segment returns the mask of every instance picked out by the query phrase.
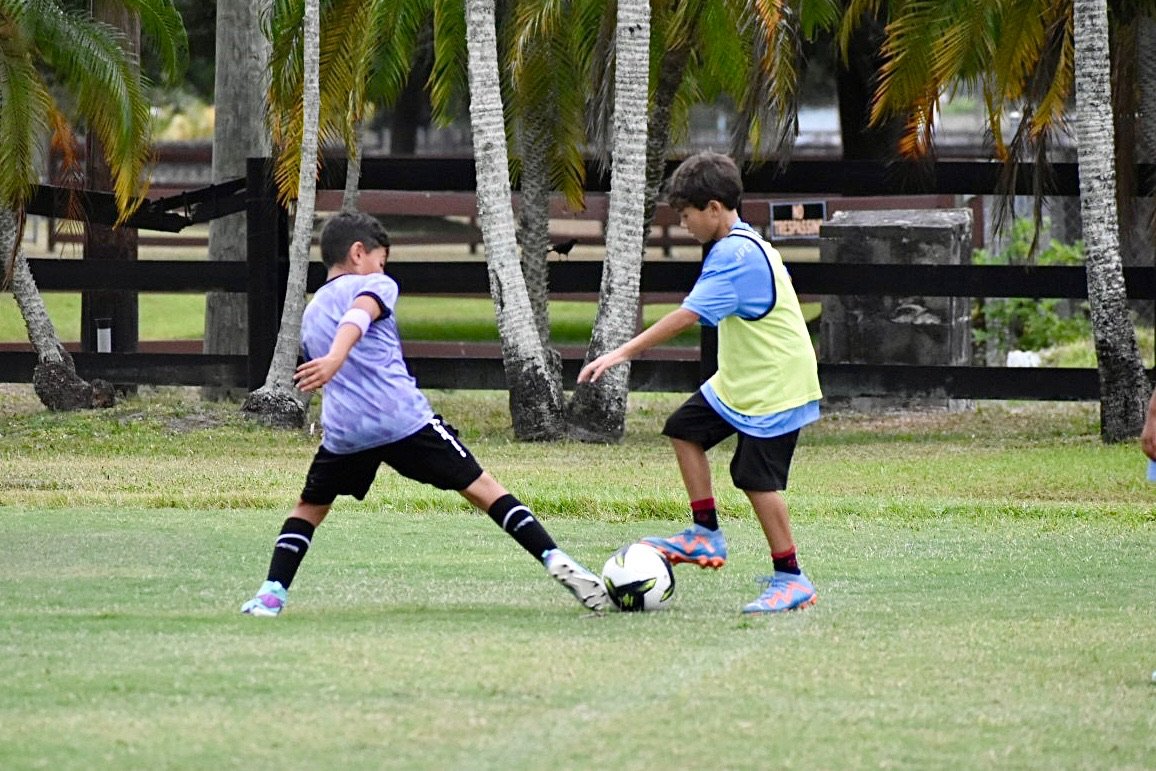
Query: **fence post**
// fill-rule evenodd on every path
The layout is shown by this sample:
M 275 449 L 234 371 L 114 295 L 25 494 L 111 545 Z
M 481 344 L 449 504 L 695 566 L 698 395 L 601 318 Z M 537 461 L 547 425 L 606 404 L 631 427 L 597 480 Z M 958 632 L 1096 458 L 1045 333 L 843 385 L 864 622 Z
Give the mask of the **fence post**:
M 248 318 L 248 386 L 251 391 L 264 385 L 272 358 L 280 323 L 280 277 L 279 262 L 288 260 L 287 212 L 278 204 L 270 158 L 249 158 L 246 165 L 247 179 L 247 208 Z
M 971 358 L 970 297 L 938 296 L 933 292 L 926 296 L 866 295 L 824 296 L 820 332 L 820 363 L 897 364 L 924 366 L 967 366 Z M 826 263 L 914 266 L 919 265 L 968 265 L 971 261 L 972 239 L 972 211 L 967 208 L 914 210 L 840 211 L 821 227 L 820 260 Z M 853 397 L 852 406 L 865 409 L 917 406 L 956 407 L 968 406 L 950 398 Z M 829 395 L 827 403 L 847 402 Z

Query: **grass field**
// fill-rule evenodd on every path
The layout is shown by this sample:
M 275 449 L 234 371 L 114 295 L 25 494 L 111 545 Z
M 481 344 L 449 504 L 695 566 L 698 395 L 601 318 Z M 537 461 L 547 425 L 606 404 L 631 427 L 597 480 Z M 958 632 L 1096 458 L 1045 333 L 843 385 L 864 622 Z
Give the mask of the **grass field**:
M 769 565 L 759 528 L 728 484 L 717 490 L 732 557 L 719 573 L 680 566 L 673 606 L 657 614 L 589 616 L 486 518 L 468 511 L 459 498 L 383 474 L 366 502 L 343 501 L 320 529 L 281 619 L 251 619 L 236 612 L 264 575 L 273 539 L 317 441 L 305 432 L 277 433 L 240 421 L 233 406 L 201 403 L 180 390 L 150 391 L 109 411 L 71 415 L 44 414 L 23 386 L 0 391 L 0 655 L 0 768 L 67 768 L 576 768 L 1151 768 L 1156 754 L 1156 573 L 1156 488 L 1143 482 L 1143 460 L 1135 446 L 1103 446 L 1089 405 L 982 405 L 970 413 L 831 414 L 803 435 L 789 493 L 803 564 L 820 589 L 819 606 L 784 617 L 745 619 L 738 612 Z M 684 525 L 685 504 L 672 457 L 657 431 L 677 395 L 633 397 L 626 442 L 614 447 L 514 443 L 500 393 L 433 393 L 432 397 L 494 474 L 534 506 L 569 552 L 596 568 L 619 544 Z M 725 482 L 727 453 L 720 447 L 714 471 Z

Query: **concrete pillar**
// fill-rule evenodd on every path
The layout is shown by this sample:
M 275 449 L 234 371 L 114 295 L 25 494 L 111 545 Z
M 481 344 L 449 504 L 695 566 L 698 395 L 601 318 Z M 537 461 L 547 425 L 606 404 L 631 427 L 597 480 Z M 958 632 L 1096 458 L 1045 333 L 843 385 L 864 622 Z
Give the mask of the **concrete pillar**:
M 824 295 L 820 334 L 819 359 L 826 363 L 906 364 L 915 365 L 969 365 L 971 358 L 971 298 L 925 296 Z M 971 209 L 839 211 L 820 230 L 820 258 L 822 262 L 911 265 L 971 263 L 972 215 Z M 959 408 L 967 406 L 955 400 L 913 400 L 902 398 L 842 398 L 833 394 L 826 399 L 831 405 L 865 409 L 917 406 Z

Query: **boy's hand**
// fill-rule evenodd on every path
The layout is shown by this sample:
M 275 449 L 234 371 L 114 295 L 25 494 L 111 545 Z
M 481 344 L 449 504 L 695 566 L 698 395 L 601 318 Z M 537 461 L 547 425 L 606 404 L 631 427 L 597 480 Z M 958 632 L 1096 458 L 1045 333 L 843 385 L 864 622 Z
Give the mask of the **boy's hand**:
M 293 377 L 298 389 L 307 392 L 318 390 L 332 379 L 343 363 L 344 357 L 326 355 L 306 362 L 297 367 Z
M 1156 461 L 1156 421 L 1148 420 L 1145 425 L 1140 439 L 1142 450 L 1147 457 Z
M 585 365 L 580 372 L 577 379 L 578 383 L 589 382 L 593 382 L 599 379 L 606 370 L 627 360 L 628 359 L 616 350 L 602 355 Z

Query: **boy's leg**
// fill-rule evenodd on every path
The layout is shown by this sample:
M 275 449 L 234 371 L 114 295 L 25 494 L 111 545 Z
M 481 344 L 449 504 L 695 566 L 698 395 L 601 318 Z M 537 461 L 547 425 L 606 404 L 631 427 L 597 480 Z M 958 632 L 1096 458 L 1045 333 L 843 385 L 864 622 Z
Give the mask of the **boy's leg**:
M 282 611 L 287 600 L 287 592 L 311 544 L 314 532 L 327 515 L 338 494 L 349 494 L 362 500 L 371 485 L 380 462 L 374 450 L 344 455 L 331 452 L 319 446 L 312 461 L 299 499 L 283 525 L 274 547 L 267 578 L 254 597 L 241 607 L 243 613 L 258 616 L 276 616 Z
M 485 512 L 509 535 L 537 560 L 543 561 L 547 552 L 558 547 L 555 542 L 529 509 L 510 493 L 487 472 L 483 471 L 481 475 L 465 489 L 458 492 L 476 507 Z
M 685 487 L 690 498 L 694 525 L 670 537 L 649 536 L 642 538 L 642 542 L 654 547 L 663 553 L 672 564 L 693 563 L 705 568 L 720 569 L 725 563 L 727 555 L 726 541 L 718 527 L 716 510 L 712 493 L 709 461 L 704 446 L 696 442 L 671 437 L 672 443 Z
M 750 501 L 769 544 L 772 555 L 794 553 L 795 549 L 789 518 L 789 511 L 786 501 L 779 491 L 751 491 L 743 491 Z
M 285 521 L 275 543 L 266 580 L 253 598 L 242 605 L 241 612 L 256 616 L 276 616 L 281 612 L 287 600 L 287 592 L 310 546 L 315 529 L 327 515 L 331 505 L 310 504 L 300 500 Z
M 609 605 L 609 598 L 600 578 L 575 561 L 558 548 L 552 538 L 529 509 L 510 493 L 487 472 L 483 471 L 480 477 L 459 493 L 474 505 L 484 511 L 528 552 L 544 565 L 551 576 L 565 587 L 586 607 L 598 611 Z
M 748 496 L 769 545 L 773 562 L 773 575 L 766 579 L 767 588 L 758 598 L 742 608 L 744 613 L 752 614 L 780 612 L 809 606 L 817 601 L 817 593 L 808 578 L 799 570 L 789 515 L 789 508 L 781 492 L 785 487 L 798 435 L 797 431 L 777 437 L 760 439 L 741 435 L 731 467 L 733 482 Z
M 696 442 L 671 438 L 682 479 L 689 498 L 694 523 L 712 531 L 718 531 L 717 511 L 712 489 L 709 461 L 705 450 L 702 445 Z
M 814 586 L 798 567 L 795 545 L 792 537 L 787 503 L 778 491 L 744 491 L 750 500 L 770 546 L 774 568 L 773 575 L 765 579 L 766 589 L 760 596 L 742 608 L 745 614 L 775 613 L 804 608 L 816 603 L 818 598 Z
M 680 473 L 690 500 L 695 501 L 713 497 L 710 465 L 706 451 L 701 443 L 674 438 L 670 438 L 675 453 Z

